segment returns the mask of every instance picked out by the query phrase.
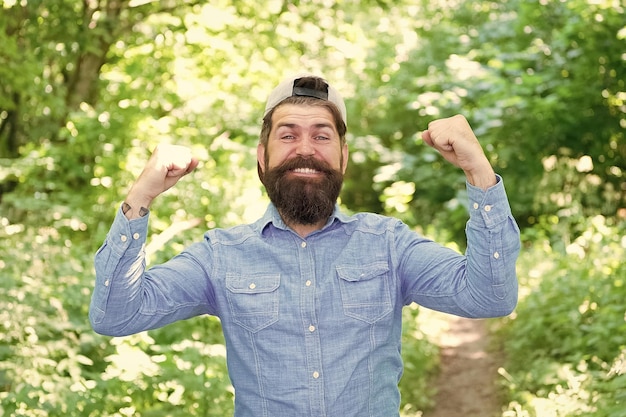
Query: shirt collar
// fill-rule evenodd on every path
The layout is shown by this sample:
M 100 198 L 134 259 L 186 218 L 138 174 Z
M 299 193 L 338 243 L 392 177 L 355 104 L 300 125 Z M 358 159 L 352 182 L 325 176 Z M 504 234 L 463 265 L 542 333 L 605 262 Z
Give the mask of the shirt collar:
M 257 230 L 260 234 L 265 230 L 267 226 L 271 224 L 276 228 L 284 230 L 291 230 L 284 222 L 274 204 L 270 202 L 264 214 L 255 224 Z M 333 213 L 320 231 L 323 231 L 336 222 L 344 224 L 356 221 L 357 219 L 342 212 L 338 205 L 335 205 Z

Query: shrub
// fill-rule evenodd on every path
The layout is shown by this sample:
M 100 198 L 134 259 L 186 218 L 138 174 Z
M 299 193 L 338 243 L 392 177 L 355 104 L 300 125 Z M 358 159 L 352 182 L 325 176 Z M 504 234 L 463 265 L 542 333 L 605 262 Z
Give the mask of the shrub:
M 626 376 L 622 365 L 626 343 L 626 308 L 623 303 L 626 298 L 626 238 L 624 234 L 626 224 L 612 225 L 605 217 L 597 216 L 586 221 L 584 231 L 562 250 L 557 250 L 545 240 L 530 242 L 522 253 L 519 265 L 523 297 L 511 322 L 501 330 L 508 357 L 508 363 L 502 371 L 511 402 L 505 416 L 622 416 L 626 397 Z

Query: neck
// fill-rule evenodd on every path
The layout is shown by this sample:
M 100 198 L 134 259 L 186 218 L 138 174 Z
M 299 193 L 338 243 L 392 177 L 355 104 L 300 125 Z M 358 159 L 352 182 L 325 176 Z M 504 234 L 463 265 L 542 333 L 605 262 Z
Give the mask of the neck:
M 281 215 L 285 224 L 298 234 L 300 237 L 305 238 L 312 233 L 323 228 L 326 223 L 326 220 L 324 220 L 314 224 L 302 224 L 291 222 L 286 221 L 284 217 Z

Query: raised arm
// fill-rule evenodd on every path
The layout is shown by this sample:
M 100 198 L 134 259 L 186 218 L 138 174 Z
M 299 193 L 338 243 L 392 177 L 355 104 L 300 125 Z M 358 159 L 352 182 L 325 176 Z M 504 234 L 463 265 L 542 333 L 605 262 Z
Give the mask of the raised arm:
M 145 245 L 148 226 L 148 210 L 155 198 L 178 182 L 182 177 L 195 169 L 199 161 L 192 156 L 190 150 L 182 146 L 162 145 L 156 148 L 142 172 L 134 183 L 119 210 L 103 244 L 95 255 L 96 278 L 89 313 L 90 322 L 96 332 L 113 336 L 122 336 L 162 326 L 168 323 L 208 312 L 204 266 L 212 263 L 209 258 L 199 261 L 189 254 L 184 254 L 153 270 L 146 271 L 145 254 Z
M 415 245 L 411 236 L 398 245 L 403 248 L 401 270 L 404 281 L 406 303 L 414 301 L 426 307 L 466 317 L 481 318 L 507 315 L 516 307 L 518 288 L 515 265 L 520 249 L 519 230 L 511 212 L 501 177 L 497 176 L 487 160 L 482 148 L 465 117 L 458 115 L 454 117 L 432 121 L 422 135 L 423 140 L 441 153 L 446 160 L 464 170 L 467 180 L 468 202 L 470 218 L 466 226 L 467 250 L 463 257 L 434 243 Z

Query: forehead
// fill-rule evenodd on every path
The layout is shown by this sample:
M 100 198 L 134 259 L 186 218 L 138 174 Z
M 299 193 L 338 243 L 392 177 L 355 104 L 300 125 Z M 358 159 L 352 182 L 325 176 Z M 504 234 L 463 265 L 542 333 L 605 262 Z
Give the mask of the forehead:
M 285 125 L 296 125 L 303 126 L 323 124 L 328 125 L 335 130 L 337 129 L 333 115 L 330 110 L 322 106 L 287 104 L 283 104 L 276 108 L 272 115 L 272 124 L 273 128 L 279 127 Z

